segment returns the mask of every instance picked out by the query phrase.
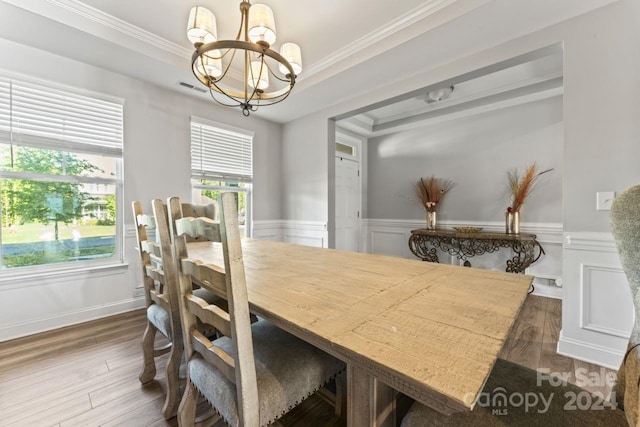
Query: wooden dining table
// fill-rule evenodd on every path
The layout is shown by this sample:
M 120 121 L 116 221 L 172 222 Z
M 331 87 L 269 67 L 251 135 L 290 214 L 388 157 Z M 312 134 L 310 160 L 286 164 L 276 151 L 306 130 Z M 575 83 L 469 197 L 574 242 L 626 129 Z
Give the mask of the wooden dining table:
M 493 271 L 430 263 L 386 256 L 350 252 L 269 241 L 246 239 L 242 243 L 250 309 L 256 314 L 347 363 L 347 420 L 349 426 L 395 426 L 396 390 L 442 413 L 449 414 L 473 408 L 525 299 L 533 277 Z M 223 266 L 220 243 L 190 243 L 188 257 Z

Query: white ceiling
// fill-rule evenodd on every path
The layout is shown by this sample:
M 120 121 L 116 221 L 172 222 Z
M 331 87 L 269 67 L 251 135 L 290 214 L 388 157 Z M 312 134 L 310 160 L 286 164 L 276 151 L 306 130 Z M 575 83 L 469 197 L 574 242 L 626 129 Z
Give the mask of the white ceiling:
M 302 47 L 304 67 L 292 94 L 284 103 L 262 109 L 255 115 L 279 122 L 286 122 L 368 92 L 379 86 L 397 81 L 451 59 L 472 53 L 611 3 L 616 0 L 409 0 L 379 1 L 351 0 L 306 0 L 302 1 L 264 0 L 274 11 L 278 33 L 276 45 L 288 41 L 296 42 Z M 185 36 L 186 21 L 191 7 L 199 3 L 216 13 L 219 38 L 233 38 L 239 24 L 239 0 L 134 0 L 0 0 L 0 37 L 138 78 L 194 96 L 209 96 L 178 86 L 181 81 L 197 84 L 190 71 L 191 48 Z
M 478 70 L 466 78 L 463 76 L 454 84 L 435 85 L 410 94 L 380 106 L 372 106 L 368 109 L 336 122 L 337 126 L 366 137 L 374 137 L 433 123 L 514 106 L 515 105 L 561 95 L 563 91 L 563 50 L 561 45 L 557 44 L 492 66 L 490 70 Z M 427 96 L 428 92 L 451 87 L 452 91 L 448 98 L 436 101 Z

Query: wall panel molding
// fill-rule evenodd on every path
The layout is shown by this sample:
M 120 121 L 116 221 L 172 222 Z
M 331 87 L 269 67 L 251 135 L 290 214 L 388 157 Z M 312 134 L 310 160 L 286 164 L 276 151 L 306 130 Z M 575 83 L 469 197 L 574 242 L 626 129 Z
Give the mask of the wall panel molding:
M 564 236 L 565 248 L 572 250 L 580 250 L 600 252 L 612 252 L 617 254 L 617 249 L 612 233 L 580 232 L 566 232 Z
M 633 323 L 634 313 L 631 292 L 619 259 L 612 233 L 576 232 L 565 232 L 563 254 L 564 288 L 562 329 L 558 346 L 558 353 L 612 368 L 617 370 L 625 352 Z
M 582 264 L 581 268 L 580 297 L 581 319 L 580 326 L 584 329 L 628 339 L 630 336 L 629 331 L 625 329 L 625 323 L 634 320 L 623 317 L 624 312 L 612 317 L 610 313 L 615 312 L 615 300 L 611 302 L 613 306 L 607 309 L 603 306 L 615 298 L 614 292 L 624 290 L 628 286 L 624 272 L 621 267 L 587 264 Z M 599 316 L 594 312 L 599 309 L 605 311 Z

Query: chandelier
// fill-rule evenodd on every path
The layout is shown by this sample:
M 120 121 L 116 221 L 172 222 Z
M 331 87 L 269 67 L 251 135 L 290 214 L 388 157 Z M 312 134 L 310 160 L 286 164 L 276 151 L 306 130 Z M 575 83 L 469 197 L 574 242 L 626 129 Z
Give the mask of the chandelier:
M 247 0 L 240 2 L 241 22 L 235 40 L 218 40 L 215 16 L 210 10 L 200 6 L 194 6 L 191 10 L 187 27 L 187 37 L 193 43 L 195 50 L 192 56 L 192 70 L 197 79 L 208 88 L 213 99 L 221 105 L 240 108 L 246 117 L 261 106 L 272 105 L 285 100 L 293 88 L 297 76 L 302 70 L 301 52 L 299 46 L 293 43 L 283 43 L 279 53 L 271 49 L 276 40 L 275 22 L 272 10 L 264 4 L 252 4 Z M 240 77 L 236 77 L 238 68 L 243 71 Z

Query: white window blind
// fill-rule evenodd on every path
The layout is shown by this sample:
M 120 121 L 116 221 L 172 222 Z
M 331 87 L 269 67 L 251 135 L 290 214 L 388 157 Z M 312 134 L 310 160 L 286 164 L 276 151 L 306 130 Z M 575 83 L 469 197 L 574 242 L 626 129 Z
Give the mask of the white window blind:
M 245 182 L 252 182 L 252 134 L 233 131 L 225 127 L 219 127 L 208 124 L 192 117 L 191 124 L 191 160 L 192 178 L 200 180 L 215 180 Z
M 10 89 L 11 87 L 10 80 L 0 77 L 0 143 L 6 143 L 10 142 L 11 116 L 11 94 Z
M 49 85 L 45 82 L 30 83 L 14 79 L 0 78 L 0 142 L 40 148 L 99 154 L 118 157 L 123 155 L 123 108 L 122 104 L 76 93 L 71 89 L 63 89 L 53 84 Z

